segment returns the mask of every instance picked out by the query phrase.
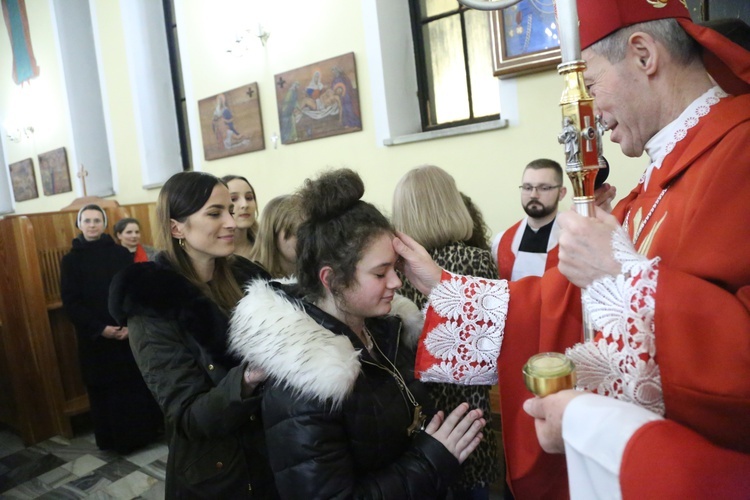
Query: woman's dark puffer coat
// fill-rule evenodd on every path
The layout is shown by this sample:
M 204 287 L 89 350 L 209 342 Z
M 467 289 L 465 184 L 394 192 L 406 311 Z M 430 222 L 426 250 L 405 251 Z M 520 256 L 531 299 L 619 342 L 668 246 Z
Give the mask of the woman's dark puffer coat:
M 413 407 L 385 367 L 391 368 L 386 360 L 372 357 L 349 327 L 311 304 L 293 299 L 282 290 L 274 290 L 272 284 L 257 281 L 248 287 L 232 318 L 230 345 L 255 367 L 263 368 L 269 376 L 263 399 L 263 416 L 271 464 L 279 491 L 283 498 L 315 499 L 346 498 L 421 499 L 442 497 L 459 470 L 458 460 L 440 443 L 422 431 L 411 438 L 406 432 L 413 420 Z M 414 351 L 406 346 L 415 339 L 405 339 L 400 318 L 389 316 L 366 321 L 380 351 L 397 366 L 413 393 L 423 406 L 428 406 L 423 388 L 413 377 Z M 418 325 L 410 334 L 418 336 L 421 324 L 412 317 L 409 321 Z M 415 305 L 404 299 L 410 305 L 412 314 L 421 317 Z
M 114 279 L 110 295 L 110 309 L 114 317 L 123 324 L 127 322 L 131 347 L 144 379 L 164 412 L 170 451 L 167 465 L 166 498 L 277 498 L 266 454 L 264 435 L 260 415 L 260 394 L 242 400 L 240 393 L 244 368 L 237 359 L 226 353 L 226 337 L 228 318 L 208 297 L 181 275 L 174 271 L 160 254 L 157 261 L 132 265 Z M 266 273 L 245 259 L 236 258 L 233 269 L 240 284 L 257 277 L 267 277 Z

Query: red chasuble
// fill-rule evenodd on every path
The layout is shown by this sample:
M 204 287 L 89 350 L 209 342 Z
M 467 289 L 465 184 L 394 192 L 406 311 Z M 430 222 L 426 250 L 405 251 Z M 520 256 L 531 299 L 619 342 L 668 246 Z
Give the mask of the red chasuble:
M 668 420 L 660 420 L 646 424 L 635 433 L 627 443 L 620 469 L 620 483 L 623 499 L 664 498 L 710 498 L 733 499 L 747 498 L 750 493 L 750 455 L 718 447 L 696 433 Z

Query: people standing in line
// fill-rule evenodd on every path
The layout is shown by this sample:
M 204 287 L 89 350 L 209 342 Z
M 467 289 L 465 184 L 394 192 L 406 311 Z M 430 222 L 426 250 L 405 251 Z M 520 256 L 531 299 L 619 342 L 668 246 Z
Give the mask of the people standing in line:
M 236 223 L 232 215 L 232 201 L 226 184 L 213 175 L 202 172 L 182 172 L 172 176 L 162 187 L 157 204 L 159 254 L 156 261 L 129 267 L 113 280 L 110 308 L 114 317 L 129 328 L 131 346 L 141 373 L 165 414 L 169 444 L 169 455 L 166 473 L 166 498 L 276 498 L 276 493 L 267 459 L 260 411 L 262 372 L 248 369 L 240 359 L 227 352 L 228 315 L 242 295 L 242 285 L 250 279 L 270 277 L 262 269 L 245 259 L 233 256 Z
M 465 274 L 493 279 L 497 277 L 497 270 L 489 250 L 485 250 L 465 244 L 474 232 L 474 222 L 456 185 L 454 178 L 440 167 L 427 165 L 411 169 L 399 181 L 393 194 L 392 221 L 395 229 L 411 235 L 427 249 L 436 263 L 445 269 L 458 274 Z M 489 499 L 489 485 L 497 480 L 504 472 L 498 453 L 498 437 L 493 427 L 489 395 L 490 385 L 478 386 L 463 386 L 439 383 L 425 384 L 437 408 L 453 408 L 465 401 L 482 410 L 487 422 L 484 433 L 485 437 L 474 452 L 462 465 L 460 478 L 452 488 L 453 499 Z M 400 294 L 411 300 L 421 309 L 428 298 L 406 281 L 402 287 Z
M 527 276 L 541 276 L 548 269 L 556 266 L 558 261 L 558 241 L 560 229 L 556 218 L 559 204 L 566 195 L 566 188 L 563 184 L 563 171 L 558 162 L 544 158 L 531 161 L 524 169 L 520 189 L 522 206 L 527 216 L 493 238 L 491 250 L 499 271 L 499 278 L 514 281 Z
M 610 137 L 628 157 L 649 156 L 643 179 L 610 213 L 597 209 L 593 218 L 568 211 L 560 213 L 559 265 L 539 277 L 515 282 L 484 280 L 444 273 L 412 239 L 395 240 L 395 247 L 406 261 L 405 272 L 414 285 L 431 296 L 417 368 L 425 380 L 483 383 L 499 378 L 508 471 L 517 497 L 567 497 L 565 457 L 544 453 L 535 440 L 535 422 L 520 410 L 529 396 L 520 373 L 530 356 L 545 351 L 564 352 L 576 364 L 579 388 L 634 403 L 700 435 L 720 448 L 750 455 L 750 426 L 745 424 L 750 406 L 750 378 L 744 376 L 750 359 L 748 293 L 750 289 L 750 239 L 743 229 L 750 206 L 750 197 L 731 194 L 750 192 L 750 170 L 738 166 L 750 165 L 750 53 L 711 29 L 691 23 L 688 9 L 679 1 L 653 3 L 646 0 L 578 0 L 579 27 L 586 69 L 583 77 Z M 595 332 L 595 341 L 582 342 L 581 292 Z M 536 421 L 537 426 L 563 419 L 560 407 Z M 599 453 L 601 444 L 594 439 L 587 452 Z M 664 478 L 679 466 L 661 470 Z
M 265 268 L 273 278 L 291 277 L 295 272 L 296 258 L 297 230 L 301 221 L 301 216 L 296 198 L 291 195 L 282 195 L 274 198 L 268 202 L 264 208 L 261 216 L 256 241 L 249 259 Z
M 464 403 L 447 416 L 439 411 L 424 428 L 427 404 L 420 384 L 414 381 L 414 353 L 406 337 L 419 331 L 406 332 L 400 318 L 389 314 L 401 283 L 395 271 L 396 255 L 392 247 L 393 229 L 385 217 L 372 205 L 361 200 L 365 188 L 360 177 L 350 169 L 338 169 L 308 181 L 298 194 L 304 219 L 298 231 L 297 258 L 298 284 L 259 281 L 248 287 L 232 318 L 231 344 L 252 366 L 268 374 L 262 402 L 269 455 L 282 498 L 441 498 L 463 462 L 481 441 L 482 412 Z M 410 307 L 411 320 L 420 314 L 412 302 L 399 300 Z
M 79 359 L 82 375 L 87 389 L 97 448 L 104 450 L 113 450 L 121 454 L 127 454 L 156 440 L 163 426 L 163 419 L 160 411 L 144 382 L 134 360 L 128 342 L 128 328 L 119 326 L 108 310 L 108 294 L 113 276 L 134 262 L 128 250 L 116 244 L 110 236 L 104 233 L 107 223 L 106 213 L 99 205 L 89 204 L 79 210 L 76 221 L 81 234 L 73 240 L 71 251 L 63 257 L 61 264 L 61 295 L 63 306 L 76 330 Z
M 235 233 L 235 255 L 239 255 L 251 260 L 251 253 L 256 240 L 259 226 L 258 219 L 259 212 L 256 195 L 253 187 L 245 177 L 234 175 L 226 175 L 220 179 L 229 187 L 231 199 L 234 207 L 234 216 L 237 226 Z
M 145 262 L 153 260 L 157 252 L 156 248 L 146 245 L 140 244 L 141 236 L 141 230 L 139 221 L 134 218 L 123 218 L 116 222 L 113 228 L 116 237 L 119 241 L 120 245 L 128 249 L 133 256 L 133 261 L 136 263 Z

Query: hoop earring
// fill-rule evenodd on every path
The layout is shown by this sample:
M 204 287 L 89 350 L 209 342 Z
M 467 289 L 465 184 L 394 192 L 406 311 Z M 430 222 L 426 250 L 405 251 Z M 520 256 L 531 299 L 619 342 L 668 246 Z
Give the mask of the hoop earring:
M 185 250 L 186 246 L 185 240 L 183 239 L 178 239 L 178 243 L 180 247 L 184 250 Z

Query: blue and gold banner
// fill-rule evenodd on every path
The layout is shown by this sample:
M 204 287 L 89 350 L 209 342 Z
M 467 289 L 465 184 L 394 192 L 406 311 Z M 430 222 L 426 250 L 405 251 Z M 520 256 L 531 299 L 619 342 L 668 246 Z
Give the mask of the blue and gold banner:
M 13 78 L 16 84 L 21 84 L 39 75 L 40 70 L 36 63 L 31 43 L 28 21 L 26 11 L 25 0 L 2 0 L 2 8 L 6 26 L 10 39 L 13 56 Z

